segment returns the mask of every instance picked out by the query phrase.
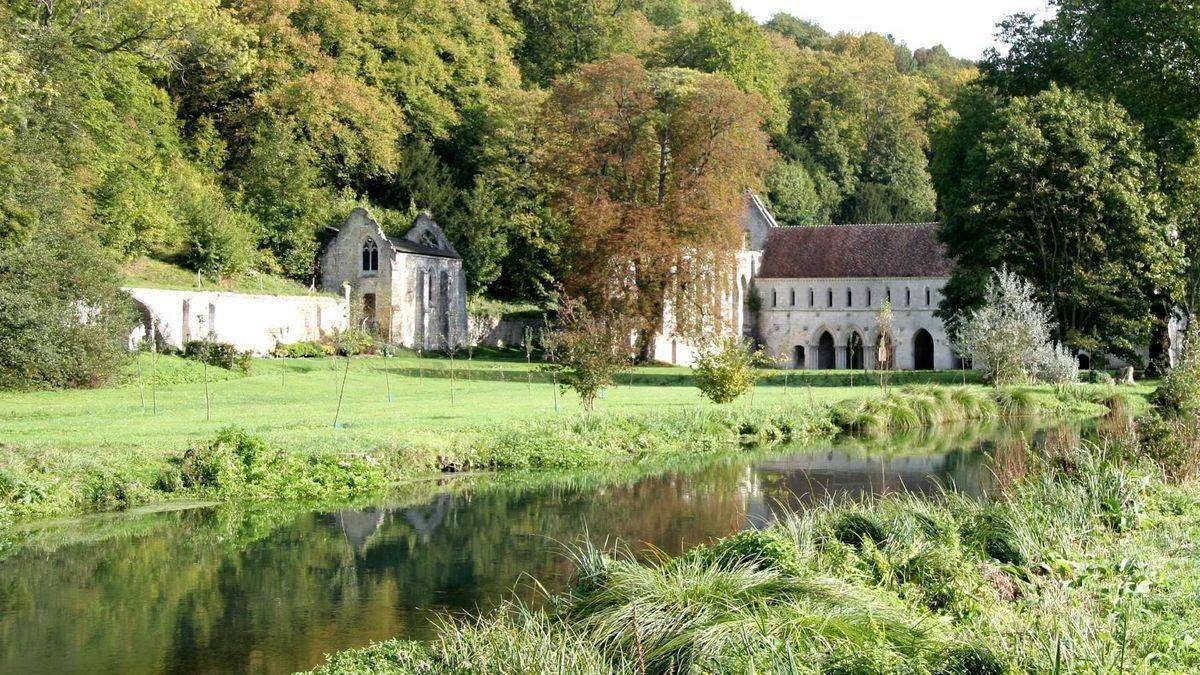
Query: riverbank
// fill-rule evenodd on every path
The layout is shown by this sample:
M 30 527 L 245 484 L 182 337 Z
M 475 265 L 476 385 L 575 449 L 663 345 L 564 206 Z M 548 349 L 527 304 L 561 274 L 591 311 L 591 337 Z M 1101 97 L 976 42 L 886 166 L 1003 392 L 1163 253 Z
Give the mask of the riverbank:
M 1200 666 L 1196 643 L 1200 622 L 1194 599 L 1200 591 L 1200 502 L 1194 461 L 1186 472 L 1158 465 L 1156 448 L 1144 446 L 1128 422 L 1110 424 L 1096 443 L 1067 439 L 998 468 L 1003 491 L 987 503 L 951 494 L 935 500 L 900 494 L 872 500 L 826 505 L 784 519 L 768 530 L 744 532 L 675 557 L 640 563 L 627 552 L 580 548 L 574 554 L 575 584 L 537 611 L 514 606 L 469 620 L 447 620 L 432 642 L 391 641 L 333 655 L 319 673 L 496 672 L 907 672 L 930 673 L 1086 672 L 1195 672 Z
M 246 387 L 274 387 L 268 410 L 249 402 L 250 410 L 222 399 L 223 409 L 239 411 L 235 419 L 255 418 L 246 424 L 218 427 L 200 440 L 176 441 L 186 424 L 170 413 L 135 416 L 130 425 L 145 425 L 147 434 L 160 422 L 160 444 L 148 447 L 117 433 L 115 439 L 94 430 L 109 428 L 98 410 L 86 445 L 32 443 L 39 423 L 63 431 L 61 419 L 38 419 L 28 410 L 10 411 L 3 424 L 11 428 L 28 419 L 33 427 L 0 453 L 0 524 L 93 511 L 120 510 L 158 501 L 182 499 L 307 501 L 346 498 L 385 491 L 396 482 L 418 476 L 470 470 L 569 469 L 675 454 L 704 454 L 818 438 L 846 430 L 884 430 L 1017 415 L 1092 415 L 1102 412 L 1109 397 L 1126 395 L 1114 389 L 1081 388 L 1066 396 L 1044 388 L 1009 390 L 931 385 L 895 388 L 885 397 L 874 387 L 781 389 L 764 387 L 737 405 L 675 404 L 674 398 L 697 395 L 694 390 L 648 385 L 618 386 L 605 401 L 607 409 L 591 414 L 537 409 L 501 422 L 480 420 L 474 411 L 469 423 L 443 420 L 446 402 L 426 403 L 423 422 L 406 421 L 371 426 L 363 409 L 382 410 L 387 420 L 404 419 L 382 402 L 347 404 L 346 422 L 315 429 L 271 413 L 303 408 L 303 393 L 329 386 L 328 372 L 317 369 L 304 375 L 280 371 L 292 388 L 278 387 L 272 374 L 232 381 Z M 504 404 L 528 396 L 536 383 L 506 381 L 455 381 L 484 405 L 489 387 L 503 387 Z M 419 398 L 425 375 L 397 380 L 392 397 Z M 385 364 L 355 365 L 371 392 L 376 378 L 391 387 Z M 87 392 L 44 392 L 28 396 L 76 396 Z M 622 397 L 644 400 L 646 405 L 621 405 Z M 181 369 L 170 376 L 186 380 L 186 366 Z M 195 384 L 175 384 L 174 395 Z M 273 367 L 310 366 L 285 361 Z M 145 392 L 122 390 L 126 399 Z

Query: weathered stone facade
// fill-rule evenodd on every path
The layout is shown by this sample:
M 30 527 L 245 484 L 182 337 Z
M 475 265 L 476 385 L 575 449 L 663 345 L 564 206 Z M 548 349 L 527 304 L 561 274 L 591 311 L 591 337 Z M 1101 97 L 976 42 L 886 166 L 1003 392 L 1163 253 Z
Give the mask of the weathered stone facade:
M 726 320 L 729 329 L 762 346 L 768 357 L 781 367 L 801 369 L 876 369 L 879 337 L 876 315 L 885 299 L 892 301 L 894 319 L 889 366 L 899 369 L 949 369 L 961 365 L 947 338 L 944 323 L 934 315 L 951 267 L 936 236 L 936 224 L 779 227 L 759 198 L 749 193 L 741 222 L 746 244 L 738 259 Z M 686 341 L 671 335 L 672 322 L 668 311 L 663 335 L 657 340 L 656 359 L 685 366 L 694 362 L 697 349 Z
M 430 214 L 422 214 L 402 237 L 387 237 L 375 219 L 364 208 L 356 208 L 328 242 L 321 257 L 321 280 L 326 289 L 339 292 L 348 285 L 351 299 L 351 321 L 354 325 L 376 331 L 382 338 L 396 344 L 419 349 L 444 349 L 451 344 L 464 345 L 467 327 L 466 284 L 461 258 Z

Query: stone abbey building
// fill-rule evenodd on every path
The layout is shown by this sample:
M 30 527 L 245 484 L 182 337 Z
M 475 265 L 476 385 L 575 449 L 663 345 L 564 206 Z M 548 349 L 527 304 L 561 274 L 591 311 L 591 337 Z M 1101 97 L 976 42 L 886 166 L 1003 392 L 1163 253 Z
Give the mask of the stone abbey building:
M 729 301 L 728 320 L 734 331 L 762 345 L 767 355 L 782 367 L 801 369 L 875 369 L 879 335 L 875 317 L 885 299 L 891 301 L 894 317 L 890 366 L 897 369 L 949 369 L 962 365 L 950 346 L 943 322 L 934 315 L 952 266 L 937 238 L 937 223 L 804 226 L 779 226 L 759 198 L 749 192 L 741 223 L 747 246 L 738 254 L 737 275 Z M 693 347 L 663 336 L 655 347 L 658 360 L 689 365 L 696 355 Z
M 429 213 L 422 213 L 402 237 L 388 237 L 365 208 L 355 208 L 325 245 L 320 264 L 322 285 L 326 290 L 349 293 L 349 321 L 351 325 L 372 330 L 391 343 L 417 349 L 443 349 L 450 344 L 463 344 L 467 331 L 466 284 L 461 257 Z

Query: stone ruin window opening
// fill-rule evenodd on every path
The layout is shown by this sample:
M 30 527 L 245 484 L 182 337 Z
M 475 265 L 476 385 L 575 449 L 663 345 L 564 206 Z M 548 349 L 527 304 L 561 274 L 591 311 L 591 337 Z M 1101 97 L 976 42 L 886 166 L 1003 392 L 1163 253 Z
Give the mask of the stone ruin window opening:
M 377 272 L 379 256 L 378 247 L 373 239 L 367 239 L 362 248 L 362 271 L 367 272 Z

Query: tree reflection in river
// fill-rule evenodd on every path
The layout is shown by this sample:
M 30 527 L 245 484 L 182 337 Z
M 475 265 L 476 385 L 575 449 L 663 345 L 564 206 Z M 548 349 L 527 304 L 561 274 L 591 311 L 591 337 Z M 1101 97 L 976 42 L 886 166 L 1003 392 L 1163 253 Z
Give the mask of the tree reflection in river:
M 534 579 L 553 591 L 571 574 L 562 546 L 585 536 L 596 542 L 651 544 L 670 553 L 773 519 L 781 510 L 798 508 L 831 495 L 860 495 L 899 490 L 930 491 L 947 482 L 976 495 L 990 486 L 989 453 L 1023 447 L 1028 429 L 981 432 L 958 429 L 900 439 L 849 442 L 762 457 L 728 457 L 645 474 L 633 471 L 518 481 L 478 488 L 443 491 L 405 502 L 303 513 L 278 505 L 203 508 L 163 513 L 103 517 L 37 530 L 25 547 L 0 564 L 0 672 L 42 673 L 105 672 L 288 672 L 316 664 L 325 653 L 393 636 L 426 637 L 435 612 L 487 609 L 515 591 L 536 602 Z

